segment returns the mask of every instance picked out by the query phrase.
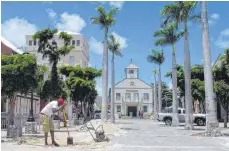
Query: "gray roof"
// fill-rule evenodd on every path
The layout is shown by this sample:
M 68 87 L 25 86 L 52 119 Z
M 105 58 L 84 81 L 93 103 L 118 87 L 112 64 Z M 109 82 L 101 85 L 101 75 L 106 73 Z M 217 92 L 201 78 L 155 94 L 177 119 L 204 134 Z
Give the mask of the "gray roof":
M 135 64 L 131 63 L 125 68 L 128 69 L 138 69 L 138 68 Z

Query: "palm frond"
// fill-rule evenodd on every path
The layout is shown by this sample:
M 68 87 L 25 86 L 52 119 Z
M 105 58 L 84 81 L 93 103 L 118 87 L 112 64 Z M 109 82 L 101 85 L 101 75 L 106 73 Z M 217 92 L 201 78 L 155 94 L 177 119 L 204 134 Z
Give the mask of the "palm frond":
M 165 77 L 169 77 L 172 78 L 172 72 L 167 72 L 165 76 Z
M 148 55 L 147 57 L 147 61 L 151 63 L 159 64 L 159 61 L 157 57 L 152 55 Z
M 155 37 L 162 36 L 166 34 L 167 33 L 166 29 L 162 29 L 155 31 L 153 35 Z
M 199 14 L 197 15 L 192 15 L 188 17 L 188 19 L 196 23 L 200 23 L 201 21 L 201 15 Z
M 177 41 L 184 35 L 185 31 L 183 30 L 182 30 L 176 35 L 176 39 Z
M 155 41 L 155 45 L 157 46 L 161 45 L 164 46 L 170 44 L 170 43 L 167 39 L 163 37 L 164 38 L 160 38 Z
M 96 8 L 96 9 L 98 13 L 102 16 L 106 16 L 107 15 L 105 10 L 103 6 L 102 7 L 101 5 Z
M 178 23 L 177 22 L 173 22 L 168 25 L 168 30 L 175 31 L 177 29 L 178 25 Z
M 151 70 L 153 71 L 152 72 L 155 74 L 157 73 L 157 69 L 155 68 Z
M 91 19 L 91 23 L 100 24 L 100 18 L 98 17 L 91 17 L 90 21 Z
M 113 44 L 117 41 L 116 40 L 113 34 L 112 34 L 110 36 L 109 34 L 109 39 Z
M 153 55 L 148 55 L 147 57 L 147 61 L 151 63 L 159 64 L 159 65 L 163 63 L 164 61 L 163 49 L 162 51 L 157 51 L 153 49 L 151 50 L 152 54 Z
M 108 16 L 112 18 L 116 15 L 119 10 L 119 8 L 113 8 L 108 12 Z
M 122 57 L 123 55 L 121 52 L 121 50 L 118 50 L 114 51 L 114 54 L 117 56 Z
M 180 21 L 180 17 L 179 19 L 180 13 L 180 9 L 176 3 L 171 3 L 173 4 L 165 5 L 163 8 L 161 12 L 161 14 L 164 18 L 163 22 L 161 24 L 163 28 L 164 25 L 168 25 L 171 22 L 176 21 L 178 24 Z
M 113 53 L 111 54 L 114 54 L 118 56 L 122 56 L 122 54 L 120 48 L 120 43 L 118 42 L 113 34 L 112 33 L 109 37 L 108 45 L 108 49 Z
M 172 4 L 167 4 L 169 5 L 165 5 L 161 11 L 160 14 L 163 16 L 168 14 L 171 10 L 173 6 Z
M 159 52 L 157 50 L 153 49 L 151 49 L 152 54 L 157 56 L 158 54 L 159 56 Z

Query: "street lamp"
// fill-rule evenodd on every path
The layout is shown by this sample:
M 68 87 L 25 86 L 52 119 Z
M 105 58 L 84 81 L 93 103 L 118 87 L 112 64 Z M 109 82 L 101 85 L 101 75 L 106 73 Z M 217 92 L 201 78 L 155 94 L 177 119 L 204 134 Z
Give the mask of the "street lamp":
M 33 88 L 31 91 L 31 107 L 28 119 L 27 118 L 27 122 L 35 122 L 35 120 L 33 114 Z

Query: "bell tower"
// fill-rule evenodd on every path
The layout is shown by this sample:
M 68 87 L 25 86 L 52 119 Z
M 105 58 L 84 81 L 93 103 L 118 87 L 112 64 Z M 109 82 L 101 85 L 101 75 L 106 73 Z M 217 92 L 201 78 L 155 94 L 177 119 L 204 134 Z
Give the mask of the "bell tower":
M 139 78 L 139 68 L 135 65 L 132 63 L 132 59 L 131 58 L 130 64 L 125 68 L 126 78 L 137 79 Z

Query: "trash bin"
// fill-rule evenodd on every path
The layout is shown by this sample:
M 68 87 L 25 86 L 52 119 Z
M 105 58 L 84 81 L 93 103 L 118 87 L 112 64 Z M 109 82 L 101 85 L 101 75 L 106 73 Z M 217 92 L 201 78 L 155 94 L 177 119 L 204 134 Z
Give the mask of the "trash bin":
M 53 120 L 54 129 L 60 129 L 60 120 Z

